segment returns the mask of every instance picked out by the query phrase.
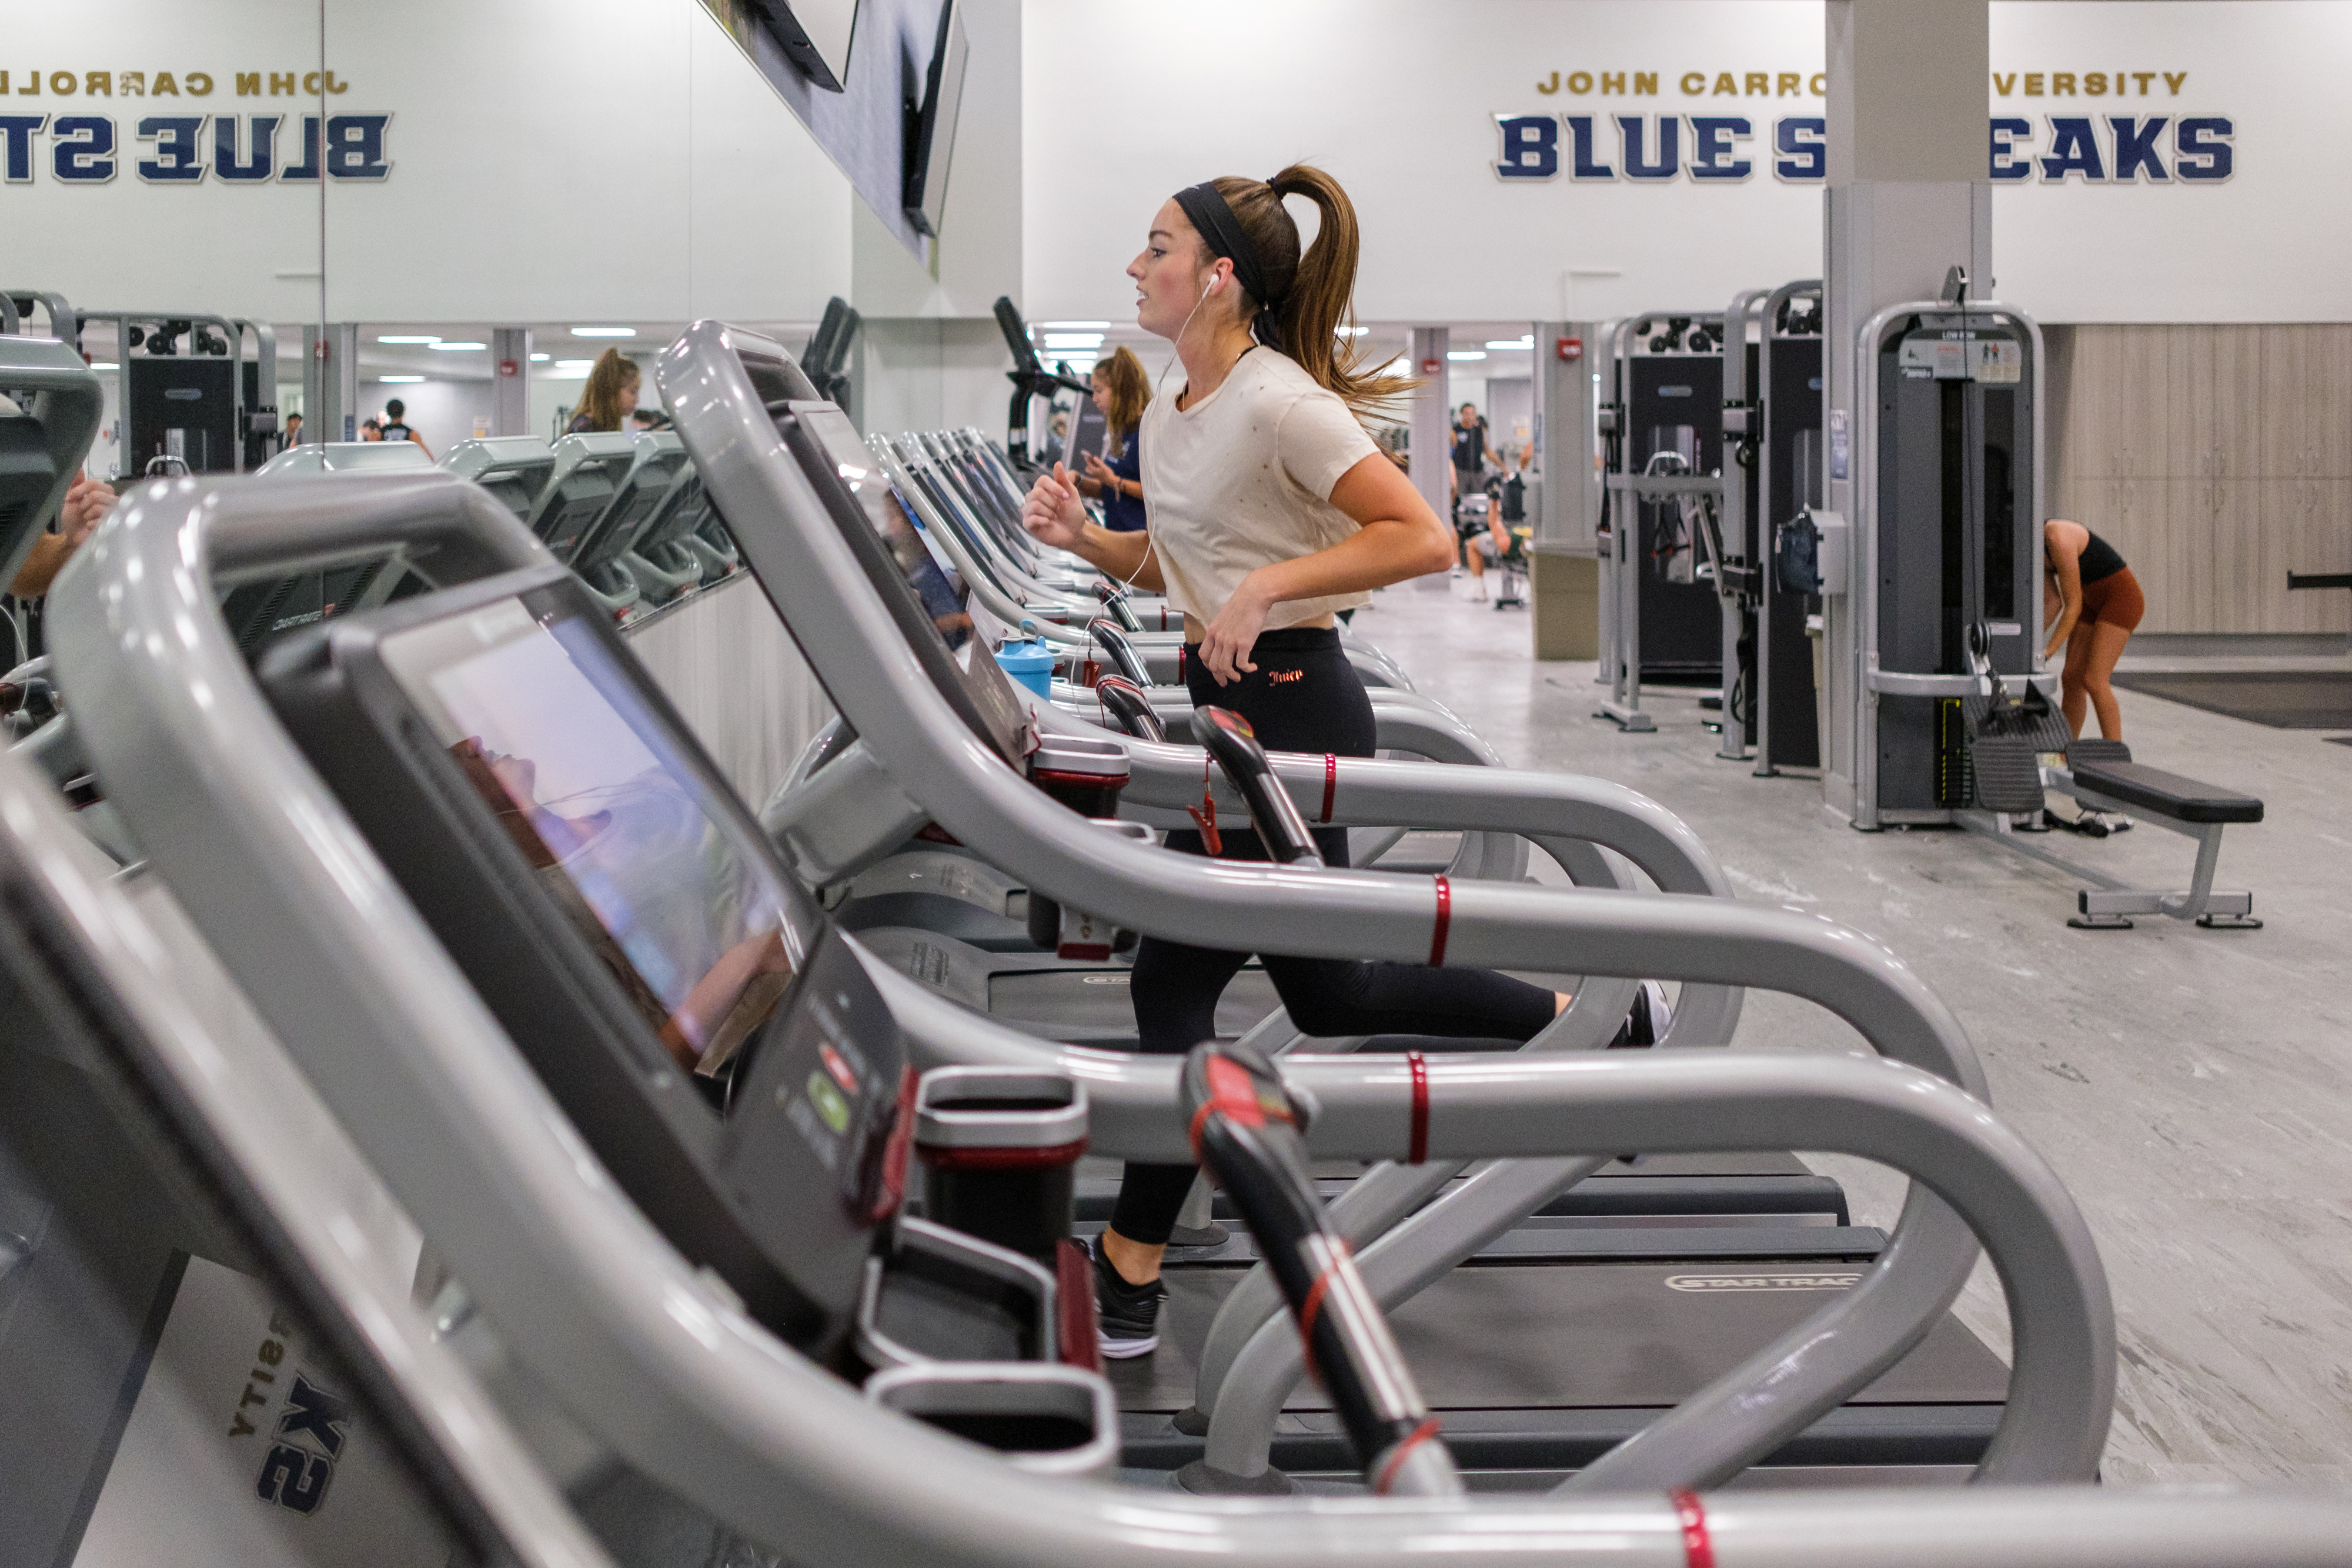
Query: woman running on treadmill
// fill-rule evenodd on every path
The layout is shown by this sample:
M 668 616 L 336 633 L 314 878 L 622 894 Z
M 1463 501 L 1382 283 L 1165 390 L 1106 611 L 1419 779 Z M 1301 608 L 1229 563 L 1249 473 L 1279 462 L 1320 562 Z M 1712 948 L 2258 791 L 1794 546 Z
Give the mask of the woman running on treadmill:
M 1323 171 L 1294 164 L 1269 182 L 1230 176 L 1184 189 L 1162 205 L 1129 274 L 1137 286 L 1139 325 L 1173 342 L 1185 382 L 1149 402 L 1139 426 L 1148 530 L 1117 534 L 1088 522 L 1066 466 L 1040 477 L 1024 504 L 1024 525 L 1045 543 L 1074 551 L 1109 575 L 1163 592 L 1185 618 L 1187 686 L 1195 704 L 1222 706 L 1245 716 L 1267 749 L 1370 758 L 1376 747 L 1372 706 L 1340 645 L 1335 614 L 1368 602 L 1368 591 L 1450 567 L 1454 536 L 1364 430 L 1360 415 L 1408 390 L 1406 381 L 1361 372 L 1336 330 L 1349 314 L 1360 246 L 1356 214 L 1342 189 Z M 1264 966 L 1297 1029 L 1316 1036 L 1399 1034 L 1527 1041 L 1565 1008 L 1569 998 L 1490 971 L 1263 955 Z M 1156 1348 L 1161 1258 L 1195 1175 L 1193 1166 L 1129 1164 L 1114 1215 L 1094 1254 L 1104 1354 L 1136 1356 Z M 1142 938 L 1129 985 L 1144 1052 L 1176 1055 L 1214 1035 L 1216 1002 L 1250 955 Z M 1645 986 L 1630 1033 L 1642 1044 L 1664 1030 L 1663 993 Z M 1285 196 L 1310 201 L 1320 214 L 1318 235 L 1304 254 Z M 1254 831 L 1223 832 L 1222 859 L 1265 860 Z M 1349 864 L 1345 830 L 1315 832 L 1327 864 Z M 1204 853 L 1201 833 L 1172 832 L 1170 849 Z
M 2120 714 L 2109 680 L 2123 651 L 2146 611 L 2145 596 L 2136 576 L 2115 548 L 2079 523 L 2055 518 L 2044 522 L 2044 618 L 2055 617 L 2044 653 L 2045 661 L 2064 649 L 2061 702 L 2072 733 L 2082 736 L 2089 712 L 2095 709 L 2103 737 L 2122 740 Z

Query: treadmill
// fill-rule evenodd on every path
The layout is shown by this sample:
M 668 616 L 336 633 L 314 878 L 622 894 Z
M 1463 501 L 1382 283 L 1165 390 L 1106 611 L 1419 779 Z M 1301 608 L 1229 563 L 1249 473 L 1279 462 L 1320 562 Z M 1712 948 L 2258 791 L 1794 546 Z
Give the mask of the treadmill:
M 0 759 L 0 1564 L 94 1568 L 166 1562 L 200 1568 L 439 1568 L 457 1563 L 589 1568 L 610 1561 L 481 1387 L 408 1297 L 417 1235 L 152 876 L 124 876 L 76 835 L 45 779 L 12 758 Z
M 1432 1313 L 1435 1341 L 1468 1351 L 1456 1376 L 1431 1390 L 1440 1408 L 1503 1412 L 1493 1418 L 1495 1468 L 1533 1471 L 1578 1466 L 1705 1382 L 1716 1351 L 1735 1363 L 1758 1342 L 1727 1327 L 1713 1332 L 1714 1351 L 1667 1351 L 1668 1341 L 1643 1337 L 1661 1324 L 1691 1325 L 1670 1307 L 1626 1312 L 1627 1302 L 1649 1295 L 1672 1304 L 1704 1301 L 1698 1322 L 1727 1322 L 1714 1311 L 1769 1314 L 1793 1294 L 1844 1289 L 1885 1239 L 1845 1225 L 1780 1224 L 1770 1213 L 1725 1218 L 1703 1206 L 1729 1177 L 1805 1178 L 1803 1167 L 1784 1155 L 1676 1172 L 1706 1197 L 1682 1217 L 1640 1216 L 1634 1200 L 1596 1199 L 1525 1228 L 1516 1222 L 1548 1206 L 1574 1178 L 1524 1172 L 1439 1197 L 1395 1239 L 1406 1253 L 1423 1248 L 1425 1270 L 1465 1237 L 1428 1241 L 1457 1216 L 1477 1267 L 1452 1275 L 1413 1308 Z M 768 501 L 751 474 L 721 474 L 719 453 L 746 449 L 719 413 L 688 417 L 682 430 L 760 579 L 848 721 L 862 727 L 877 718 L 856 645 L 845 633 L 818 634 L 813 620 L 849 590 L 810 570 L 807 561 L 824 541 L 837 539 L 859 563 L 868 595 L 888 606 L 887 622 L 936 677 L 970 690 L 964 706 L 982 713 L 1002 678 L 967 642 L 959 661 L 922 590 L 936 562 L 904 537 L 912 532 L 887 488 L 858 467 L 855 434 L 830 406 L 793 400 L 789 360 L 746 348 L 740 336 L 707 328 L 691 333 L 663 361 L 663 373 L 699 382 L 721 352 L 752 366 L 763 419 L 773 418 L 800 474 L 824 498 L 797 509 L 748 510 Z M 1813 1435 L 1818 1447 L 1788 1448 L 1782 1464 L 1853 1463 L 1866 1453 L 1895 1466 L 1963 1472 L 1999 1422 L 2006 1370 L 1955 1320 L 1944 1318 L 1892 1379 L 1862 1396 L 1875 1407 L 1833 1417 Z M 1193 1406 L 1194 1368 L 1165 1352 L 1149 1366 L 1112 1369 L 1132 1417 L 1130 1451 L 1191 1463 L 1205 1433 L 1206 1412 Z M 1536 1300 L 1550 1301 L 1559 1322 L 1613 1322 L 1629 1336 L 1617 1355 L 1568 1356 L 1540 1369 L 1464 1343 L 1450 1328 L 1465 1315 L 1499 1322 L 1531 1312 Z M 972 990 L 966 956 L 900 931 L 860 934 L 877 960 L 950 995 Z M 1170 1328 L 1194 1347 L 1252 1249 L 1236 1239 L 1176 1291 Z M 941 758 L 901 751 L 886 777 L 911 782 L 938 823 L 984 853 L 990 847 L 920 784 L 941 776 Z M 1755 1291 L 1689 1273 L 1721 1261 L 1746 1267 L 1769 1260 L 1790 1279 L 1821 1277 L 1822 1283 Z M 1034 841 L 1013 864 L 1035 874 L 1052 850 Z M 1654 1385 L 1617 1375 L 1623 1366 L 1671 1371 Z M 1294 927 L 1274 939 L 1275 951 L 1313 940 Z M 1815 1186 L 1806 1218 L 1840 1218 L 1841 1203 L 1824 1213 Z M 1108 907 L 1100 886 L 1079 895 L 1092 910 Z M 1617 1178 L 1663 1183 L 1636 1166 Z M 1049 894 L 1068 897 L 1068 889 L 1036 876 Z M 1416 1196 L 1423 1202 L 1444 1190 L 1442 1179 Z M 719 408 L 707 398 L 688 401 L 698 410 Z M 1311 1447 L 1294 1456 L 1314 1469 Z M 989 1010 L 1019 1017 L 1001 1001 Z M 1399 1050 L 1434 1042 L 1394 1041 Z
M 643 593 L 637 578 L 623 562 L 688 465 L 681 444 L 674 434 L 665 431 L 635 435 L 635 458 L 604 512 L 583 533 L 569 563 L 615 615 L 625 620 L 636 612 Z
M 553 461 L 548 480 L 533 502 L 524 523 L 559 561 L 569 564 L 591 527 L 603 516 L 636 459 L 635 438 L 627 433 L 568 434 L 552 445 Z
M 282 450 L 255 470 L 253 477 L 284 478 L 290 476 L 320 474 L 373 475 L 428 469 L 435 465 L 423 447 L 409 442 L 339 442 L 335 443 L 305 443 Z
M 689 1500 L 771 1540 L 786 1540 L 816 1494 L 852 1561 L 888 1560 L 874 1516 L 896 1518 L 907 1489 L 875 1484 L 877 1462 L 907 1462 L 955 1513 L 899 1541 L 997 1529 L 971 1508 L 982 1465 L 1032 1531 L 1108 1531 L 1122 1506 L 998 1468 L 858 1404 L 815 1372 L 876 1343 L 842 1326 L 840 1282 L 868 1278 L 859 1327 L 907 1255 L 989 1260 L 908 1219 L 880 1226 L 910 1074 L 941 1046 L 926 994 L 865 963 L 791 881 L 574 576 L 557 571 L 483 496 L 425 476 L 402 486 L 147 486 L 66 580 L 59 659 L 80 681 L 92 750 L 173 888 L 423 1226 L 481 1312 L 570 1412 Z M 1954 1195 L 1968 1220 L 1921 1197 L 1901 1245 L 1807 1318 L 1797 1355 L 1771 1346 L 1765 1386 L 1731 1389 L 1737 1407 L 1643 1449 L 1682 1487 L 1738 1469 L 1846 1377 L 1877 1376 L 1919 1333 L 1968 1273 L 1977 1228 L 2013 1287 L 2021 1388 L 1988 1459 L 1995 1478 L 2085 1478 L 2106 1428 L 2113 1349 L 2095 1256 L 2049 1173 L 1959 1090 L 1914 1068 L 1770 1053 L 1626 1053 L 1587 1061 L 1456 1058 L 1406 1078 L 1394 1059 L 1290 1061 L 1283 1078 L 1320 1109 L 1309 1134 L 1318 1156 L 1524 1159 L 1629 1140 L 1684 1151 L 1822 1131 L 1818 1145 L 1915 1169 Z M 1814 920 L 1693 900 L 1462 892 L 1453 934 L 1483 959 L 1583 939 L 1605 968 L 1686 977 L 1755 972 L 1843 1012 L 1876 1046 L 1974 1078 L 1966 1042 L 1906 967 Z M 198 597 L 186 645 L 158 662 L 93 613 L 106 601 L 131 625 L 188 613 L 152 559 L 186 559 L 194 574 L 281 571 L 286 558 L 389 549 L 436 571 L 441 592 L 308 630 L 270 650 L 256 684 Z M 1163 1160 L 1184 1145 L 1172 1067 L 1046 1047 L 963 1019 L 951 1036 L 983 1059 L 1052 1063 L 1084 1081 L 1105 1150 Z M 1016 779 L 986 690 L 933 681 L 912 652 L 894 661 L 910 724 L 950 724 L 993 758 L 972 775 L 986 810 L 1055 824 L 1076 857 L 1149 858 Z M 1001 1269 L 978 1331 L 1042 1364 L 1049 1354 L 1035 1274 Z M 1179 865 L 1166 874 L 1186 904 L 1225 891 L 1237 923 L 1283 886 L 1279 869 Z M 1331 872 L 1330 916 L 1392 951 L 1379 877 Z M 906 1264 L 911 1320 L 957 1332 L 938 1281 L 953 1270 Z M 1322 1515 L 1318 1548 L 1402 1561 Z M 1151 1502 L 1154 1513 L 1253 1533 L 1256 1518 Z M 954 825 L 993 838 L 981 808 Z
M 635 579 L 646 601 L 656 605 L 666 604 L 696 589 L 717 582 L 733 570 L 733 566 L 698 536 L 709 517 L 699 476 L 688 463 L 679 470 L 645 528 L 620 559 L 621 566 Z
M 438 466 L 487 488 L 521 519 L 528 521 L 533 503 L 546 486 L 556 461 L 550 444 L 537 436 L 495 436 L 472 438 L 456 444 L 445 455 Z

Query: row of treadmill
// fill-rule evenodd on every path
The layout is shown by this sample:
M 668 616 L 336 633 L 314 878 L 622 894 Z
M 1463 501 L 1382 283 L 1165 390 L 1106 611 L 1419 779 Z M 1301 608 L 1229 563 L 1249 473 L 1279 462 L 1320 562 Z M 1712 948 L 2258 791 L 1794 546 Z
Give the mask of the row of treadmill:
M 423 467 L 313 472 L 134 487 L 53 589 L 45 662 L 8 674 L 5 699 L 48 693 L 0 772 L 0 1564 L 950 1564 L 1557 1563 L 2315 1563 L 2339 1559 L 2352 1511 L 2336 1497 L 2130 1496 L 2095 1487 L 2115 1396 L 2115 1321 L 2092 1237 L 2049 1167 L 1996 1117 L 1966 1034 L 1898 955 L 1825 921 L 1738 903 L 1706 844 L 1655 801 L 1601 779 L 1512 771 L 1373 646 L 1350 641 L 1381 717 L 1380 758 L 1276 755 L 1172 683 L 1180 632 L 1017 528 L 1022 473 L 975 433 L 864 438 L 772 340 L 706 321 L 659 360 L 677 437 L 636 442 L 595 517 L 556 499 L 568 454 L 509 487 Z M 788 630 L 838 714 L 767 800 L 741 799 L 642 664 L 586 547 L 651 453 L 676 454 L 647 520 L 691 482 L 711 583 L 676 610 L 757 591 Z M 1574 991 L 1575 1003 L 1530 1044 L 1305 1036 L 1251 968 L 1191 1057 L 1139 1056 L 1124 984 L 1133 934 L 1262 952 L 1502 967 Z M 1172 1252 L 1161 1350 L 1105 1372 L 1077 1243 L 1104 1223 L 1118 1159 L 1199 1159 L 1210 1169 Z M 0 335 L 0 514 L 10 570 L 82 462 L 99 419 L 96 379 L 65 344 Z M 1877 1053 L 1742 1051 L 1734 1039 L 1746 988 L 1786 991 L 1839 1016 Z M 1892 1233 L 1861 1226 L 1792 1148 L 1875 1159 L 1914 1177 Z M 1204 798 L 1265 838 L 1271 862 L 1212 862 L 1158 845 Z M 2007 1296 L 2008 1365 L 1948 1312 L 1981 1257 Z M 1672 1028 L 1657 1049 L 1605 1051 L 1645 977 L 1678 988 Z M 1027 640 L 1055 654 L 1049 698 L 1011 682 L 994 653 Z M 1320 866 L 1307 824 L 1347 826 L 1362 870 Z

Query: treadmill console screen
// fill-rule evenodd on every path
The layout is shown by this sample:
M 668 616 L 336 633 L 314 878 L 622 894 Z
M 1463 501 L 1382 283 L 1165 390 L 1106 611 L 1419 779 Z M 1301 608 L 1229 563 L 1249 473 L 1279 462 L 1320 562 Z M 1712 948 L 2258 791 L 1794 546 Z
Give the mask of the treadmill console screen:
M 991 652 L 974 635 L 965 606 L 966 585 L 940 570 L 921 533 L 845 415 L 834 403 L 787 398 L 768 403 L 781 434 L 854 552 L 935 686 L 971 730 L 1014 767 L 1026 753 L 1027 713 Z M 762 551 L 754 543 L 745 555 L 755 574 L 761 571 Z
M 381 643 L 384 663 L 563 910 L 680 1067 L 713 1073 L 772 1016 L 803 960 L 786 921 L 787 897 L 778 875 L 730 817 L 707 809 L 698 782 L 600 641 L 579 617 L 535 617 L 519 598 L 388 634 Z
M 307 628 L 282 639 L 258 662 L 261 688 L 370 845 L 616 1184 L 689 1260 L 713 1269 L 772 1330 L 823 1361 L 845 1353 L 875 1229 L 896 1210 L 914 1079 L 902 1038 L 854 947 L 835 935 L 576 576 L 549 563 Z
M 961 651 L 971 636 L 972 624 L 966 610 L 970 591 L 959 574 L 940 563 L 920 528 L 871 455 L 845 414 L 835 404 L 794 403 L 793 413 L 820 444 L 838 476 L 857 500 L 866 518 L 914 591 L 951 651 Z

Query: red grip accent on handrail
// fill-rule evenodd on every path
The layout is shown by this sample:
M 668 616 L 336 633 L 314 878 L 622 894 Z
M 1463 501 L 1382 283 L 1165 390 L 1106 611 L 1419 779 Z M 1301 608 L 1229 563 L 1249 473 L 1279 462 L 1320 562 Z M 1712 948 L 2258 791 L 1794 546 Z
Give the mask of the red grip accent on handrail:
M 1321 811 L 1319 821 L 1327 824 L 1331 821 L 1335 802 L 1337 767 L 1337 758 L 1335 754 L 1325 754 L 1325 779 Z
M 1715 1557 L 1703 1504 L 1698 1495 L 1687 1490 L 1675 1490 L 1669 1494 L 1680 1525 L 1687 1568 L 1715 1568 Z
M 1444 961 L 1451 915 L 1451 895 L 1449 879 L 1443 873 L 1434 878 L 1436 904 L 1432 943 L 1428 963 L 1430 967 L 1442 967 Z
M 1429 1092 L 1427 1062 L 1422 1051 L 1412 1051 L 1406 1053 L 1411 1082 L 1408 1163 L 1416 1166 L 1426 1162 L 1429 1116 Z

